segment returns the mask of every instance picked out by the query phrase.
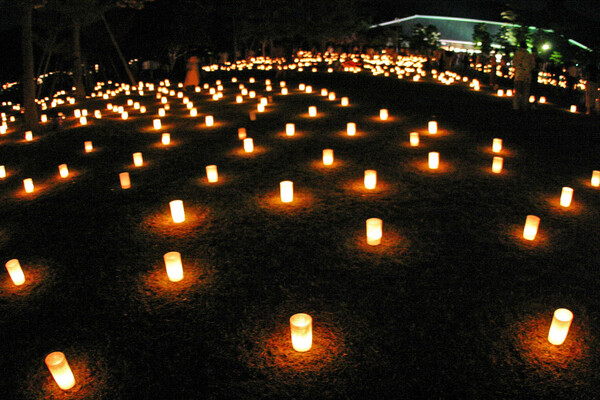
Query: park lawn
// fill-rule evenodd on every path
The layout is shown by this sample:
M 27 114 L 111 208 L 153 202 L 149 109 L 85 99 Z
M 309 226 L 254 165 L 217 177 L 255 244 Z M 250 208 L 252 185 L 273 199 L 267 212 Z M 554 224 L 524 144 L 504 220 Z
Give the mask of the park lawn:
M 190 95 L 200 114 L 189 118 L 180 100 L 173 99 L 161 131 L 151 129 L 158 104 L 153 94 L 143 97 L 149 113 L 122 121 L 106 110 L 103 101 L 91 99 L 76 108 L 103 109 L 104 118 L 81 128 L 71 116 L 61 130 L 44 129 L 33 143 L 23 143 L 20 130 L 0 138 L 0 161 L 10 173 L 0 184 L 0 242 L 5 260 L 19 258 L 27 279 L 25 286 L 15 288 L 5 271 L 0 282 L 0 316 L 3 375 L 0 387 L 5 399 L 105 399 L 408 398 L 488 398 L 543 397 L 591 398 L 600 396 L 598 270 L 599 191 L 588 183 L 593 169 L 600 169 L 598 119 L 568 113 L 548 105 L 527 114 L 512 112 L 509 100 L 469 91 L 467 87 L 405 82 L 389 78 L 339 74 L 299 74 L 285 78 L 291 94 L 280 96 L 278 82 L 268 73 L 254 73 L 258 83 L 248 83 L 249 72 L 236 74 L 246 86 L 274 99 L 265 112 L 250 122 L 248 112 L 255 109 L 256 99 L 234 104 L 238 84 L 229 82 L 231 75 L 211 74 L 207 81 L 225 80 L 226 98 L 214 102 L 204 92 Z M 66 393 L 56 387 L 42 360 L 51 351 L 64 351 L 79 384 Z M 313 316 L 314 347 L 306 354 L 292 351 L 288 317 L 300 311 Z M 563 346 L 552 346 L 546 339 L 554 309 L 568 307 L 576 317 Z M 185 277 L 179 284 L 168 281 L 162 257 L 168 250 L 181 252 Z M 376 247 L 365 244 L 365 221 L 372 216 L 383 219 L 383 243 Z M 504 171 L 493 175 L 491 144 L 494 137 L 504 139 Z M 521 238 L 525 219 L 531 213 L 542 218 L 538 235 L 532 243 Z M 279 201 L 279 181 L 293 180 L 296 197 L 291 205 Z M 168 203 L 176 198 L 184 201 L 186 222 L 172 223 Z M 378 186 L 372 193 L 361 186 L 364 169 L 377 169 Z M 256 145 L 254 154 L 245 154 L 236 132 L 244 126 Z M 562 186 L 574 188 L 574 204 L 566 210 L 557 204 Z M 209 185 L 203 168 L 216 163 L 221 181 Z M 335 165 L 325 168 L 320 160 L 323 148 L 334 149 Z M 121 190 L 117 174 L 126 170 L 131 173 L 132 189 Z M 429 151 L 440 152 L 440 170 L 427 169 Z M 39 190 L 29 196 L 22 191 L 22 179 L 31 177 Z M 67 163 L 74 176 L 63 181 L 57 177 L 57 165 Z M 426 122 L 436 118 L 441 132 L 429 136 Z M 141 150 L 146 165 L 135 169 L 131 156 Z M 336 92 L 337 101 L 329 101 L 318 94 L 323 87 Z M 166 148 L 160 145 L 160 132 L 170 132 L 173 144 Z M 284 131 L 286 122 L 296 123 L 297 135 L 286 138 Z M 420 147 L 408 146 L 411 131 L 421 133 Z M 357 123 L 357 136 L 344 135 L 347 121 Z M 314 85 L 313 95 L 297 91 L 300 82 Z M 93 140 L 95 151 L 86 155 L 82 149 L 84 140 Z M 391 120 L 378 121 L 380 107 L 389 109 Z M 275 92 L 264 93 L 264 78 L 272 79 Z M 306 115 L 310 104 L 319 107 L 316 119 Z M 204 126 L 206 114 L 215 116 L 215 127 Z M 351 107 L 340 107 L 340 96 L 349 96 Z M 126 95 L 110 101 L 125 105 Z

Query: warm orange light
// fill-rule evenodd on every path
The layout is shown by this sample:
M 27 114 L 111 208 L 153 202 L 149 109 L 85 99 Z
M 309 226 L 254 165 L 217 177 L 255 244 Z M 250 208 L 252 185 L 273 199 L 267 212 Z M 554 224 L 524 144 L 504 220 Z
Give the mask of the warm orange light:
M 492 151 L 495 153 L 499 153 L 502 149 L 502 139 L 496 138 L 493 139 Z
M 22 285 L 25 281 L 25 277 L 19 262 L 18 259 L 10 259 L 5 265 L 10 277 L 15 285 L 18 286 Z
M 316 106 L 310 106 L 308 110 L 309 116 L 312 117 L 316 117 L 317 113 L 317 109 Z
M 287 123 L 286 126 L 286 135 L 289 136 L 293 136 L 295 133 L 295 124 L 293 123 Z
M 532 215 L 528 215 L 526 219 L 525 227 L 524 228 L 523 237 L 527 240 L 534 240 L 537 234 L 538 229 L 540 222 L 540 218 L 536 216 Z
M 1 165 L 0 168 L 0 178 L 5 178 L 6 176 L 6 170 L 4 165 Z
M 591 185 L 594 187 L 599 187 L 600 185 L 600 171 L 598 170 L 594 170 L 592 176 L 591 181 Z
M 378 218 L 370 218 L 366 220 L 366 228 L 367 244 L 374 246 L 381 244 L 382 234 L 382 220 Z
M 197 115 L 197 110 L 196 108 L 192 108 L 191 110 L 190 108 L 190 116 L 192 117 L 196 117 Z
M 303 313 L 298 313 L 290 317 L 290 324 L 292 345 L 293 349 L 299 352 L 307 352 L 312 346 L 312 318 L 310 315 Z
M 251 138 L 245 138 L 243 141 L 243 143 L 244 149 L 246 153 L 252 153 L 254 150 L 253 139 Z
M 312 93 L 312 86 L 308 85 L 305 88 L 305 92 L 308 94 Z
M 40 118 L 40 119 L 42 123 L 46 123 L 48 119 L 47 120 L 47 116 L 46 114 L 42 114 Z
M 419 146 L 420 140 L 418 132 L 411 132 L 410 135 L 410 145 L 413 147 Z
M 33 135 L 32 131 L 26 131 L 25 134 L 25 140 L 28 141 L 32 141 L 33 139 Z
M 496 157 L 498 156 L 494 157 L 493 156 L 492 172 L 496 173 L 500 173 L 502 171 L 503 165 L 503 157 Z
M 429 168 L 432 169 L 437 169 L 439 166 L 439 153 L 437 152 L 429 152 L 428 156 L 428 160 Z
M 379 117 L 380 115 L 380 120 L 385 121 L 383 120 L 387 120 L 389 116 L 388 111 L 387 109 L 381 109 L 380 112 Z
M 128 172 L 123 172 L 119 174 L 120 183 L 123 190 L 124 189 L 128 189 L 131 187 L 130 176 Z
M 348 97 L 342 97 L 341 100 L 341 106 L 349 106 L 349 101 Z
M 534 103 L 535 101 L 535 97 L 536 96 L 532 95 L 530 96 L 529 97 L 529 103 Z
M 208 115 L 206 116 L 205 117 L 205 125 L 209 127 L 214 125 L 214 117 L 212 115 Z
M 181 281 L 183 278 L 183 273 L 181 255 L 179 252 L 173 251 L 167 253 L 163 256 L 165 264 L 168 277 L 170 281 L 175 282 Z
M 364 173 L 364 184 L 365 188 L 371 190 L 375 188 L 377 183 L 377 174 L 376 170 L 365 170 Z
M 265 111 L 265 106 L 262 104 L 258 104 L 257 107 L 257 111 L 261 113 Z
M 60 177 L 65 178 L 69 176 L 69 172 L 68 169 L 67 164 L 62 164 L 58 166 Z
M 33 182 L 31 178 L 28 178 L 23 180 L 24 188 L 26 193 L 32 193 L 34 190 L 34 186 Z
M 293 201 L 293 182 L 291 181 L 283 181 L 281 182 L 280 183 L 280 193 L 281 201 L 285 203 L 288 203 Z
M 75 109 L 74 112 L 74 117 L 76 118 L 80 118 L 82 116 L 81 111 L 80 109 Z
M 336 99 L 336 95 L 335 92 L 329 92 L 328 95 L 328 100 L 332 101 Z
M 84 148 L 86 153 L 89 153 L 93 151 L 93 146 L 92 141 L 85 141 L 84 144 Z
M 436 134 L 438 130 L 437 122 L 435 121 L 429 121 L 428 126 L 428 130 L 429 134 Z
M 161 129 L 162 124 L 160 119 L 154 119 L 153 122 L 153 127 L 156 131 L 157 130 Z
M 303 83 L 300 83 L 298 88 L 299 88 L 300 91 L 305 91 L 306 87 L 307 86 Z
M 209 165 L 207 166 L 206 167 L 206 171 L 208 182 L 213 183 L 218 182 L 218 177 L 217 166 L 215 165 Z
M 563 308 L 555 310 L 552 321 L 548 336 L 548 340 L 551 344 L 555 345 L 559 345 L 563 344 L 566 338 L 571 324 L 573 319 L 573 314 L 570 310 Z
M 61 352 L 54 352 L 47 355 L 45 359 L 45 362 L 51 374 L 59 387 L 63 390 L 67 390 L 72 388 L 75 384 L 75 379 L 66 359 L 65 355 Z
M 546 98 L 543 96 L 542 95 L 539 99 L 539 103 L 546 103 Z
M 236 97 L 236 101 L 237 103 L 241 103 L 243 102 L 243 98 L 242 95 L 237 95 Z
M 181 200 L 174 200 L 169 203 L 173 221 L 175 223 L 180 223 L 184 221 L 185 221 L 185 215 L 183 203 Z
M 571 105 L 570 108 L 570 112 L 575 113 L 577 112 L 577 106 L 575 105 Z
M 348 122 L 347 125 L 347 135 L 350 136 L 354 136 L 356 133 L 356 124 L 353 122 Z
M 497 95 L 500 97 L 504 96 L 504 90 L 500 89 L 497 91 Z
M 121 117 L 123 120 L 127 120 L 128 118 L 128 112 L 124 111 L 123 113 L 122 111 Z M 83 121 L 82 124 L 83 125 L 84 125 Z M 83 116 L 82 119 L 84 118 Z M 86 122 L 87 124 L 87 121 Z
M 328 95 L 328 90 L 326 88 L 322 88 L 320 94 L 321 92 L 321 96 L 325 96 L 324 97 Z
M 334 153 L 332 149 L 324 149 L 323 152 L 323 164 L 327 166 L 329 166 L 333 164 L 334 158 Z
M 242 140 L 246 138 L 247 135 L 246 128 L 240 127 L 242 128 L 238 128 L 238 139 Z
M 94 117 L 97 119 L 102 119 L 102 115 L 100 110 L 95 110 L 94 113 Z
M 513 95 L 513 91 L 510 89 L 509 88 L 506 92 L 506 95 L 510 97 L 511 96 Z
M 569 187 L 563 187 L 562 190 L 560 200 L 560 205 L 563 207 L 569 207 L 571 203 L 573 195 L 573 189 Z
M 140 152 L 135 152 L 137 153 L 133 153 L 133 159 L 134 165 L 135 167 L 139 167 L 143 166 L 143 160 L 142 153 Z
M 161 137 L 161 143 L 165 146 L 170 144 L 170 133 L 163 133 Z

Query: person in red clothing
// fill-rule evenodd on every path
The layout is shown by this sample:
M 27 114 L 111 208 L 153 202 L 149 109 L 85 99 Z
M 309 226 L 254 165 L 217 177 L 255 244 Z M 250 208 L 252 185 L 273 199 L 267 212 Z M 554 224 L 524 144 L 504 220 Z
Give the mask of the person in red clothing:
M 514 80 L 514 88 L 515 92 L 513 96 L 513 109 L 517 110 L 518 109 L 526 110 L 529 104 L 528 101 L 530 91 L 532 74 L 531 73 L 535 66 L 535 59 L 533 55 L 528 52 L 526 42 L 522 41 L 513 58 L 513 64 L 515 69 Z
M 187 71 L 184 83 L 184 88 L 191 87 L 195 87 L 199 85 L 199 60 L 196 56 L 192 56 L 187 62 Z

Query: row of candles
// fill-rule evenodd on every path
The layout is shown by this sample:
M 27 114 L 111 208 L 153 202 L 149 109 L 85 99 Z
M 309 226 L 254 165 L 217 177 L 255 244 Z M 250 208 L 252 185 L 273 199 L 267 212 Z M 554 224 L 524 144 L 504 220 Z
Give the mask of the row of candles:
M 312 316 L 300 312 L 290 317 L 291 340 L 294 350 L 301 352 L 309 351 L 312 346 Z M 60 352 L 53 352 L 46 357 L 46 364 L 59 387 L 65 390 L 72 388 L 76 383 L 64 354 Z M 558 345 L 563 343 L 567 335 L 573 316 L 569 310 L 559 308 L 554 314 L 548 337 L 551 344 Z M 177 282 L 183 280 L 183 265 L 180 252 L 173 251 L 165 254 L 164 259 L 167 275 L 170 281 Z M 366 222 L 366 240 L 368 245 L 375 246 L 380 245 L 383 237 L 383 221 L 378 218 L 369 218 Z M 25 276 L 18 260 L 14 259 L 6 262 L 6 268 L 15 285 L 22 285 L 25 281 Z M 176 200 L 169 202 L 173 223 L 181 223 L 185 221 L 185 212 L 182 200 Z M 523 236 L 526 240 L 534 240 L 540 219 L 530 214 L 527 218 Z M 294 198 L 293 181 L 281 181 L 280 186 L 280 198 L 283 203 L 292 203 Z M 377 175 L 375 170 L 366 170 L 364 177 L 365 188 L 371 190 L 376 187 Z M 251 138 L 247 138 L 245 128 L 239 128 L 238 137 L 244 141 L 245 152 L 253 152 L 253 142 Z M 560 206 L 569 207 L 572 198 L 573 189 L 565 187 L 561 195 Z M 210 165 L 206 167 L 207 180 L 212 183 L 218 182 L 217 165 Z M 430 152 L 428 157 L 429 169 L 437 169 L 439 165 L 439 152 Z M 334 158 L 333 149 L 324 149 L 323 154 L 323 165 L 332 165 Z M 129 173 L 124 172 L 119 174 L 122 189 L 131 188 Z M 502 171 L 502 157 L 494 157 L 492 169 L 496 174 Z M 493 139 L 492 150 L 495 154 L 502 150 L 502 139 Z M 419 146 L 419 133 L 410 132 L 410 146 Z M 143 165 L 142 153 L 133 153 L 134 166 L 138 167 Z M 349 122 L 346 130 L 348 136 L 356 135 L 356 123 Z M 34 191 L 32 179 L 24 179 L 25 192 L 30 193 Z M 597 187 L 600 183 L 600 171 L 594 171 L 591 184 Z M 286 123 L 285 131 L 287 136 L 293 136 L 295 132 L 295 125 Z M 428 133 L 437 134 L 437 123 L 431 120 L 428 125 Z M 68 170 L 65 163 L 59 166 L 60 177 L 68 177 Z M 161 139 L 163 145 L 170 144 L 170 133 L 163 133 Z M 387 120 L 389 116 L 388 109 L 381 109 L 380 120 Z M 86 141 L 84 147 L 86 152 L 91 152 L 93 148 L 92 141 Z M 310 106 L 308 115 L 314 118 L 317 114 L 316 106 Z M 212 126 L 214 120 L 212 116 L 206 116 L 205 120 L 206 126 Z M 155 129 L 161 129 L 160 120 L 156 119 L 153 124 Z M 0 176 L 5 174 L 4 165 L 0 170 Z M 348 105 L 348 99 L 343 97 L 343 104 Z

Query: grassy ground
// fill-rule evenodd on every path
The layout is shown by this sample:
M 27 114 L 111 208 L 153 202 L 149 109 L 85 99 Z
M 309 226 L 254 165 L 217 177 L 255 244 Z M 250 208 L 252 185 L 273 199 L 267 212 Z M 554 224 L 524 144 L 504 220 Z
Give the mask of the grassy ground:
M 71 118 L 60 131 L 44 130 L 33 143 L 23 143 L 21 131 L 0 137 L 0 159 L 10 174 L 0 185 L 0 244 L 5 260 L 19 258 L 28 282 L 17 289 L 4 272 L 0 280 L 1 369 L 0 391 L 3 399 L 66 399 L 447 398 L 594 398 L 600 396 L 598 268 L 599 192 L 588 184 L 593 169 L 600 169 L 599 120 L 558 110 L 549 105 L 529 114 L 513 113 L 508 100 L 453 87 L 361 76 L 310 74 L 287 78 L 291 90 L 301 81 L 350 97 L 351 108 L 294 90 L 286 97 L 273 93 L 273 104 L 253 122 L 247 117 L 255 102 L 233 103 L 236 85 L 228 83 L 225 99 L 215 103 L 204 94 L 190 96 L 199 109 L 200 118 L 188 118 L 181 104 L 172 100 L 172 113 L 162 121 L 174 144 L 167 149 L 157 144 L 161 135 L 150 128 L 157 106 L 152 95 L 144 98 L 150 113 L 124 122 L 111 115 L 86 127 L 77 127 Z M 314 345 L 309 353 L 297 353 L 290 347 L 288 318 L 299 311 L 311 314 L 314 322 Z M 79 384 L 66 393 L 56 387 L 43 362 L 45 355 L 56 350 L 65 352 Z M 564 346 L 552 346 L 545 340 L 554 309 L 568 307 L 576 316 Z M 168 251 L 182 252 L 185 278 L 179 283 L 168 282 L 161 257 Z M 373 248 L 365 243 L 365 219 L 383 218 L 383 245 Z M 504 172 L 491 174 L 491 141 L 495 136 L 504 139 Z M 540 233 L 533 243 L 521 239 L 522 229 L 528 213 L 541 217 Z M 187 221 L 179 225 L 171 223 L 168 202 L 176 198 L 184 201 Z M 279 202 L 279 181 L 292 179 L 296 192 L 292 205 Z M 236 128 L 245 126 L 257 149 L 254 155 L 243 154 Z M 365 168 L 378 170 L 378 188 L 371 193 L 360 186 Z M 574 204 L 566 210 L 557 202 L 562 186 L 574 187 Z M 437 173 L 427 169 L 427 152 L 438 151 L 443 164 Z M 203 167 L 216 163 L 221 182 L 208 184 Z M 322 149 L 334 148 L 336 160 L 331 168 L 320 163 Z M 133 187 L 126 191 L 119 188 L 118 172 L 130 171 Z M 65 181 L 57 177 L 57 165 L 66 162 L 74 175 Z M 22 191 L 22 179 L 32 177 L 38 190 L 29 196 Z M 410 131 L 421 132 L 421 146 L 411 149 L 407 139 Z M 357 122 L 358 134 L 353 138 L 343 135 L 347 121 Z M 434 114 L 441 132 L 434 136 L 424 133 Z M 133 168 L 131 154 L 142 151 L 146 166 Z M 286 122 L 295 122 L 298 134 L 290 139 L 283 133 Z M 379 108 L 389 108 L 392 119 L 384 123 L 377 119 Z M 245 85 L 262 92 L 266 75 L 256 75 L 258 83 Z M 216 126 L 208 129 L 202 122 L 205 114 L 215 115 Z M 93 140 L 95 152 L 83 153 L 83 141 Z M 308 105 L 318 106 L 318 118 L 307 118 Z M 91 110 L 104 105 L 92 99 L 84 105 Z M 112 103 L 125 104 L 125 96 Z

